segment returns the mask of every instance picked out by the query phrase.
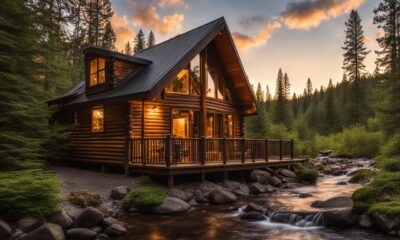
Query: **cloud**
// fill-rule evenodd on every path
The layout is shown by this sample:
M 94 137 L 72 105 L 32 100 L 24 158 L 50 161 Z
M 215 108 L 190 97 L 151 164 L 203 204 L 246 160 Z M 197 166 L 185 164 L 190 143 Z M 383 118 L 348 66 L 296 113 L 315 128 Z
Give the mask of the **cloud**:
M 328 20 L 349 12 L 350 11 L 357 8 L 365 2 L 365 0 L 305 0 L 301 2 L 294 2 L 288 4 L 286 10 L 280 14 L 281 19 L 289 29 L 303 29 L 307 30 L 311 28 L 319 26 L 322 21 Z
M 373 42 L 371 38 L 367 36 L 364 36 L 364 40 L 363 41 L 365 42 L 363 43 L 367 45 L 372 44 L 372 42 Z
M 129 25 L 129 20 L 126 15 L 120 16 L 115 13 L 114 14 L 111 18 L 111 24 L 115 33 L 117 37 L 116 44 L 116 48 L 120 50 L 124 49 L 124 47 L 127 41 L 131 41 L 134 37 L 135 33 L 131 27 Z
M 251 47 L 256 47 L 264 45 L 266 45 L 271 36 L 274 31 L 281 28 L 281 23 L 280 23 L 276 21 L 265 24 L 262 28 L 261 28 L 257 35 L 258 36 L 253 37 L 243 34 L 239 32 L 234 32 L 232 33 L 235 43 L 239 50 L 244 51 Z
M 133 19 L 133 23 L 136 25 L 140 25 L 148 28 L 162 35 L 169 33 L 173 33 L 177 34 L 182 28 L 182 23 L 184 18 L 183 14 L 176 13 L 172 15 L 164 16 L 166 17 L 161 18 L 157 11 L 155 7 L 151 5 L 148 6 L 136 8 Z
M 239 24 L 244 28 L 247 29 L 253 27 L 254 25 L 258 25 L 263 23 L 264 22 L 264 18 L 261 16 L 241 16 L 239 20 Z
M 158 5 L 163 8 L 170 7 L 180 7 L 187 8 L 189 7 L 188 4 L 186 4 L 184 0 L 156 0 L 158 1 Z

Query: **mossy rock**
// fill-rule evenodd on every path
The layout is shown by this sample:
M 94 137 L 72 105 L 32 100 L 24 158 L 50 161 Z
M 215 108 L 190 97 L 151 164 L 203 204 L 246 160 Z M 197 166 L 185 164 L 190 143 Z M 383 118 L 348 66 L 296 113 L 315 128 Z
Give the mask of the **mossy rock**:
M 156 206 L 162 204 L 167 196 L 167 195 L 161 188 L 153 186 L 143 186 L 145 187 L 140 187 L 135 189 L 131 191 L 123 198 L 122 202 L 123 206 L 125 209 L 129 209 L 131 207 L 135 207 L 139 209 L 144 210 L 155 207 Z
M 73 204 L 83 208 L 90 207 L 95 207 L 99 206 L 102 202 L 101 196 L 95 193 L 94 193 L 82 191 L 79 191 L 75 192 L 71 192 L 68 197 L 68 201 Z
M 351 183 L 366 183 L 370 181 L 377 173 L 375 170 L 369 169 L 358 169 L 349 180 L 348 182 Z
M 318 176 L 318 171 L 315 169 L 308 166 L 304 164 L 300 164 L 295 166 L 296 180 L 302 183 L 311 184 L 315 184 L 317 180 Z

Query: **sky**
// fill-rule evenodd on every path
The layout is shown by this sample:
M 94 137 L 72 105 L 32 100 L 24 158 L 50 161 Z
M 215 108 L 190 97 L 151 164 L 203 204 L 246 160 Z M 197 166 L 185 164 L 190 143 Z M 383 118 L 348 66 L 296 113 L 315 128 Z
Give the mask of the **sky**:
M 371 51 L 365 62 L 368 71 L 373 72 L 375 68 L 375 50 L 379 49 L 375 39 L 382 33 L 373 23 L 373 10 L 381 0 L 111 0 L 114 13 L 111 22 L 117 37 L 117 48 L 121 50 L 127 41 L 132 41 L 138 30 L 142 28 L 146 36 L 152 29 L 158 43 L 220 17 L 224 16 L 234 40 L 247 75 L 251 83 L 256 86 L 260 81 L 264 90 L 268 84 L 272 95 L 274 92 L 276 79 L 279 68 L 288 74 L 291 84 L 291 93 L 301 94 L 306 84 L 307 79 L 311 78 L 314 88 L 328 85 L 329 78 L 335 83 L 341 81 L 343 74 L 342 66 L 345 23 L 352 9 L 356 9 L 360 14 L 364 30 L 366 48 Z

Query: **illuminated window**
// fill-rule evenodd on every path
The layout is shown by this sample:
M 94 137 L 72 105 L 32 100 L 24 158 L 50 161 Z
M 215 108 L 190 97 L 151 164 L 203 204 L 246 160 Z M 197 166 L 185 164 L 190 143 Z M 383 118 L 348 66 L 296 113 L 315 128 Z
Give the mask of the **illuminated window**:
M 215 92 L 216 87 L 216 83 L 217 79 L 216 80 L 217 75 L 215 69 L 209 67 L 207 73 L 207 96 L 215 98 L 216 96 L 216 90 Z
M 189 92 L 189 70 L 186 68 L 179 72 L 176 78 L 169 84 L 168 85 L 166 89 L 166 92 L 171 93 L 181 93 L 188 94 Z
M 206 133 L 206 137 L 213 137 L 214 129 L 214 117 L 213 113 L 207 113 L 207 120 Z
M 229 114 L 227 114 L 226 116 L 225 114 L 224 123 L 224 133 L 225 137 L 232 138 L 234 137 L 233 132 L 233 115 Z
M 223 137 L 223 114 L 215 114 L 215 122 L 214 137 L 219 138 Z
M 92 132 L 103 132 L 104 130 L 104 109 L 103 107 L 100 107 L 92 109 L 92 128 L 91 126 Z
M 191 61 L 190 66 L 191 87 L 191 94 L 196 95 L 200 95 L 201 88 L 200 73 L 200 56 L 197 54 L 195 58 Z
M 175 109 L 172 112 L 172 125 L 173 134 L 175 137 L 182 138 L 188 138 L 189 136 L 189 115 L 190 115 L 189 111 L 182 111 Z
M 90 61 L 90 86 L 95 86 L 99 84 L 105 83 L 105 58 L 98 57 L 91 60 Z

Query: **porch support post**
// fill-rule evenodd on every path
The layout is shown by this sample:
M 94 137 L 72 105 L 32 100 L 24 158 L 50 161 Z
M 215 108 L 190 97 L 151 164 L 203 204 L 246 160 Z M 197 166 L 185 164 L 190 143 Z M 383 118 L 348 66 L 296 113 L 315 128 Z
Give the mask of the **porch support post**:
M 294 139 L 291 139 L 291 159 L 294 159 Z
M 223 180 L 224 182 L 228 181 L 228 173 L 229 172 L 225 171 L 223 173 Z
M 131 135 L 131 119 L 130 115 L 131 107 L 131 103 L 129 102 L 128 101 L 126 111 L 127 125 L 126 133 L 125 152 L 125 160 L 124 171 L 126 176 L 129 176 L 129 164 L 131 163 L 133 154 L 132 151 L 132 143 L 130 133 Z
M 269 158 L 268 153 L 269 155 L 269 147 L 268 138 L 266 138 L 265 141 L 265 151 L 264 149 L 265 153 L 265 161 L 268 162 Z
M 165 143 L 165 157 L 166 167 L 170 167 L 171 153 L 171 136 L 169 133 L 167 136 L 166 134 Z
M 282 139 L 280 139 L 279 142 L 279 159 L 282 160 L 283 158 L 283 150 L 282 152 L 283 148 L 282 150 L 283 144 Z
M 207 78 L 206 80 L 207 74 L 207 66 L 206 62 L 207 58 L 207 52 L 208 51 L 204 50 L 200 53 L 200 72 L 201 92 L 201 136 L 206 136 L 207 134 L 206 130 L 207 122 L 206 104 L 207 86 Z
M 203 166 L 205 164 L 206 158 L 206 140 L 204 136 L 203 135 L 200 139 L 199 148 L 200 146 L 200 162 Z
M 168 181 L 167 185 L 168 183 L 168 188 L 172 188 L 174 185 L 174 175 L 168 175 Z
M 245 147 L 246 143 L 245 138 L 242 138 L 241 143 L 241 159 L 242 163 L 245 163 Z
M 227 161 L 227 154 L 226 149 L 227 151 L 226 146 L 226 139 L 225 136 L 222 140 L 222 152 L 223 164 L 226 165 Z

